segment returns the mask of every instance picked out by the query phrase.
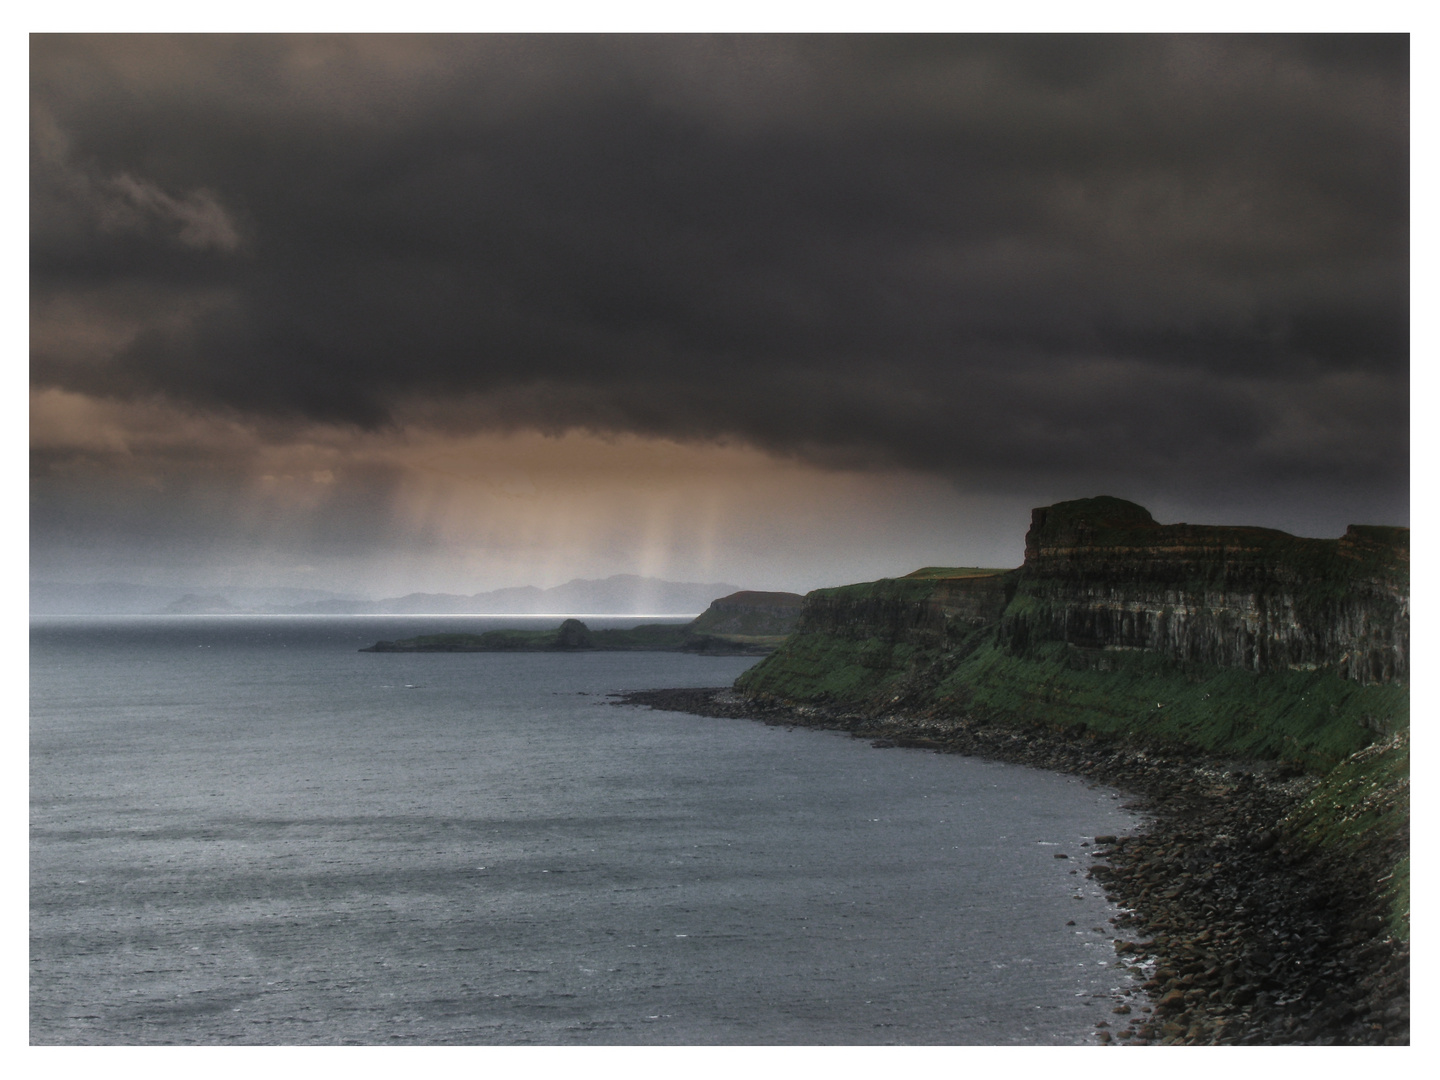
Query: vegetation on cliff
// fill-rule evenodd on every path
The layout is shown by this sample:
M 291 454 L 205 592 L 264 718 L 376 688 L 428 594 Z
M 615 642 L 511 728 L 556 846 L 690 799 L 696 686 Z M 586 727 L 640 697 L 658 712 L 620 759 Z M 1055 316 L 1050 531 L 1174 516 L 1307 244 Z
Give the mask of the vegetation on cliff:
M 1408 941 L 1410 916 L 1409 801 L 1409 731 L 1405 730 L 1359 751 L 1324 776 L 1309 796 L 1286 816 L 1280 828 L 1300 846 L 1318 850 L 1338 873 L 1354 873 L 1358 868 L 1378 886 L 1378 897 L 1388 913 L 1387 932 L 1397 940 Z
M 778 646 L 797 626 L 805 598 L 799 594 L 783 592 L 741 591 L 713 601 L 707 609 L 684 629 L 692 636 L 709 636 L 770 649 Z
M 997 722 L 1120 734 L 1139 741 L 1256 758 L 1287 760 L 1322 771 L 1372 742 L 1378 733 L 1408 724 L 1408 688 L 1399 684 L 1361 685 L 1327 672 L 1287 672 L 1263 675 L 1241 670 L 1193 666 L 1184 670 L 1151 654 L 1120 652 L 1088 656 L 1060 643 L 1043 643 L 1017 655 L 995 641 L 993 633 L 981 629 L 951 648 L 929 648 L 882 638 L 797 637 L 740 678 L 737 690 L 792 702 L 841 703 L 870 711 L 898 707 Z
M 1168 746 L 1288 761 L 1319 772 L 1408 723 L 1408 530 L 1352 527 L 1341 540 L 1304 540 L 1273 530 L 1157 524 L 1141 506 L 1100 497 L 1036 510 L 1027 540 L 1025 565 L 1015 571 L 929 568 L 909 576 L 810 593 L 796 633 L 774 654 L 742 676 L 736 688 L 747 695 L 799 703 L 838 703 L 873 710 L 897 707 L 992 722 L 1090 730 Z

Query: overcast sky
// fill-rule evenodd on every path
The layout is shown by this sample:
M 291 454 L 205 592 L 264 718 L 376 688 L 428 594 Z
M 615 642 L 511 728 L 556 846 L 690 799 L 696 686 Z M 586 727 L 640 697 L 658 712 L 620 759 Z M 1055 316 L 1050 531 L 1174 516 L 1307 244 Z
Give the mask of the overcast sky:
M 1018 565 L 1031 506 L 1107 492 L 1147 504 L 1162 520 L 1256 524 L 1333 537 L 1352 522 L 1409 524 L 1408 40 L 1359 37 L 78 37 L 32 37 L 32 576 L 41 579 L 304 585 L 388 595 L 415 589 L 461 592 L 627 572 L 797 591 L 941 564 Z

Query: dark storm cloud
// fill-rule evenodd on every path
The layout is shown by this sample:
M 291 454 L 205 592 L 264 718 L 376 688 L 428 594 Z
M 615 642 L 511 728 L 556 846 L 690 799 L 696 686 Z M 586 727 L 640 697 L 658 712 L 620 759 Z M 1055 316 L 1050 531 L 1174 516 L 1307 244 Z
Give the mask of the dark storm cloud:
M 935 469 L 968 484 L 1005 485 L 1022 476 L 1108 483 L 1125 476 L 1223 488 L 1326 482 L 1388 490 L 1402 506 L 1407 478 L 1408 43 L 1404 37 L 1240 38 L 1101 37 L 662 38 L 34 38 L 33 299 L 79 314 L 137 296 L 136 329 L 110 356 L 36 347 L 36 383 L 111 397 L 146 394 L 263 417 L 384 425 L 416 410 L 453 426 L 584 428 L 689 437 L 736 437 L 821 462 Z

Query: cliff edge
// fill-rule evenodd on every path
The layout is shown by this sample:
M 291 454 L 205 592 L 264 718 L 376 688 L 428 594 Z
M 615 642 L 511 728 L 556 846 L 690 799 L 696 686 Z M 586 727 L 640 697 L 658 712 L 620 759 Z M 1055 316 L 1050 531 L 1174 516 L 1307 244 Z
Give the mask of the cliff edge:
M 812 592 L 806 598 L 796 631 L 778 651 L 741 677 L 735 688 L 752 699 L 846 705 L 873 711 L 896 707 L 979 720 L 1086 729 L 1198 749 L 1289 761 L 1319 771 L 1408 723 L 1409 625 L 1409 529 L 1353 526 L 1338 540 L 1309 539 L 1260 528 L 1157 523 L 1144 507 L 1102 496 L 1036 509 L 1027 535 L 1025 563 L 1019 569 L 930 568 L 899 578 Z
M 1361 683 L 1397 682 L 1408 679 L 1409 593 L 1409 529 L 1353 526 L 1338 540 L 1300 538 L 1265 528 L 1158 524 L 1142 506 L 1103 496 L 1034 510 L 1015 596 L 1005 612 L 1001 633 L 1015 652 L 1031 641 L 1057 640 L 1082 648 L 1144 650 L 1181 662 L 1264 672 L 1324 669 Z

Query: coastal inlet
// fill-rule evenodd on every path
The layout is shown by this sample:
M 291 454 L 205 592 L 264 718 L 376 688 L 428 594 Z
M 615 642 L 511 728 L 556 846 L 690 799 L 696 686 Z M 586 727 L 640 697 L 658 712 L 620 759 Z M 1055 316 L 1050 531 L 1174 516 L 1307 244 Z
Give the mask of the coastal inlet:
M 185 617 L 87 623 L 69 618 L 32 627 L 30 1039 L 37 1044 L 663 1045 L 1081 1044 L 1139 983 L 1115 963 L 1113 907 L 1082 871 L 1094 834 L 1133 832 L 1137 820 L 1110 791 L 1052 773 L 938 755 L 881 753 L 845 736 L 610 705 L 606 694 L 629 688 L 730 683 L 756 659 L 671 652 L 358 653 L 367 640 L 415 637 L 432 624 L 420 619 Z M 496 619 L 449 622 L 462 633 L 504 628 Z

